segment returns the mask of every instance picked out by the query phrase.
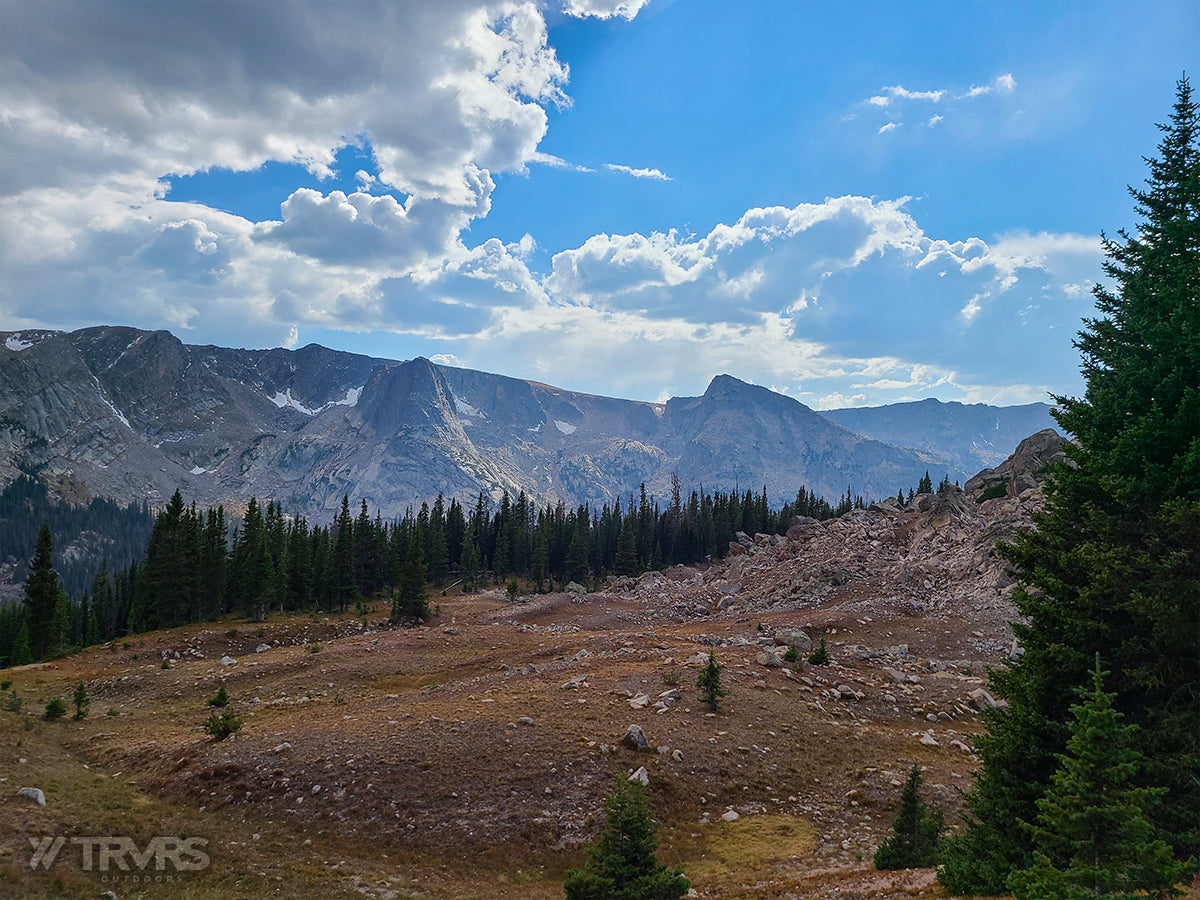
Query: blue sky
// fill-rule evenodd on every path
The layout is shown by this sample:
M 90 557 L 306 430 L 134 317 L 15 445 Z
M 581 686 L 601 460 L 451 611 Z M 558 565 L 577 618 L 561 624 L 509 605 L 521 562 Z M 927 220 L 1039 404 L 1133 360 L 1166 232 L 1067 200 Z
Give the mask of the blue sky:
M 1082 390 L 1072 336 L 1092 309 L 1090 287 L 1101 275 L 1099 233 L 1137 226 L 1125 185 L 1141 183 L 1180 74 L 1200 70 L 1200 2 L 881 3 L 569 0 L 565 3 L 63 3 L 0 3 L 0 329 L 73 328 L 108 322 L 172 330 L 187 342 L 257 347 L 320 344 L 394 358 L 421 356 L 601 394 L 647 399 L 699 393 L 721 371 L 780 390 L 816 408 L 928 398 L 1009 404 Z

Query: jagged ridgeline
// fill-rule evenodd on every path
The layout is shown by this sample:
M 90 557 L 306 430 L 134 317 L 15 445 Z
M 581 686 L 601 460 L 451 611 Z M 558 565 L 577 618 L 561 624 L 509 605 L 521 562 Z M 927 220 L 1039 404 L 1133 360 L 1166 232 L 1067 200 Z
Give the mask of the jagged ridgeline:
M 77 501 L 99 496 L 163 506 L 177 488 L 200 505 L 242 509 L 250 496 L 273 498 L 287 512 L 327 524 L 338 512 L 342 496 L 361 498 L 390 519 L 442 492 L 466 502 L 483 490 L 497 503 L 504 491 L 543 503 L 599 506 L 638 491 L 640 483 L 659 496 L 669 494 L 671 476 L 714 489 L 767 485 L 772 504 L 790 502 L 801 486 L 835 502 L 848 485 L 868 498 L 883 498 L 917 482 L 924 471 L 960 480 L 1002 461 L 1022 437 L 1053 424 L 1046 404 L 1006 408 L 930 401 L 847 415 L 841 424 L 796 400 L 726 375 L 716 375 L 701 396 L 646 402 L 591 395 L 497 374 L 435 364 L 428 359 L 386 360 L 311 345 L 295 350 L 243 350 L 185 344 L 170 333 L 101 325 L 70 333 L 43 331 L 0 332 L 0 485 L 23 470 L 36 471 L 56 495 Z

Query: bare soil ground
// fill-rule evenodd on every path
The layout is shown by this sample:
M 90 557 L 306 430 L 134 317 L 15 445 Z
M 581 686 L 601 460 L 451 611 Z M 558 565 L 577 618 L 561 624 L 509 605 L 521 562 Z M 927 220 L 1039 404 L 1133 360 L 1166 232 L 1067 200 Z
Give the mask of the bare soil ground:
M 16 897 L 185 897 L 556 898 L 566 869 L 583 863 L 585 847 L 602 825 L 602 800 L 614 779 L 645 766 L 659 830 L 660 861 L 683 868 L 700 898 L 946 897 L 930 870 L 875 873 L 871 856 L 891 827 L 902 782 L 914 762 L 922 766 L 927 794 L 956 824 L 976 760 L 971 749 L 981 726 L 970 696 L 1011 650 L 1009 590 L 989 545 L 1026 519 L 1028 499 L 963 511 L 937 526 L 937 511 L 862 511 L 840 526 L 810 526 L 786 538 L 750 540 L 719 565 L 650 575 L 589 594 L 549 593 L 512 604 L 500 591 L 434 597 L 440 615 L 425 628 L 391 629 L 381 616 L 274 616 L 261 625 L 236 621 L 144 635 L 46 665 L 3 671 L 24 708 L 0 713 L 0 895 Z M 156 835 L 203 836 L 211 864 L 195 872 L 86 869 L 75 836 L 129 835 L 140 848 Z M 777 667 L 764 651 L 796 628 L 828 645 L 830 666 Z M 245 726 L 233 737 L 217 743 L 201 727 L 221 683 Z M 43 721 L 40 712 L 82 680 L 92 698 L 84 720 Z M 729 693 L 715 714 L 699 701 L 695 675 L 711 650 Z M 69 839 L 53 866 L 33 868 L 31 839 L 61 835 Z M 653 749 L 637 752 L 621 744 L 629 724 L 642 725 Z M 22 785 L 44 789 L 44 808 L 13 795 Z M 679 690 L 678 703 L 654 707 L 662 692 Z

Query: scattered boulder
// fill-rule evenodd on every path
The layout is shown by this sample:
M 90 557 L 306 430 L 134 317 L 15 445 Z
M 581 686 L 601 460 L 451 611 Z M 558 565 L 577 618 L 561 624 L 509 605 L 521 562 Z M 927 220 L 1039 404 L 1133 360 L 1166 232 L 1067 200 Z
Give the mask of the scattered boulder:
M 721 817 L 722 820 L 728 822 L 735 822 L 740 818 L 739 814 L 734 810 L 730 809 L 723 813 Z
M 651 745 L 644 731 L 640 725 L 634 724 L 630 724 L 622 741 L 625 746 L 632 750 L 639 751 L 650 749 Z
M 260 643 L 255 650 L 256 653 L 261 653 L 267 651 L 271 649 L 270 645 L 264 643 Z
M 640 692 L 627 701 L 629 706 L 634 709 L 644 709 L 649 705 L 650 699 L 648 695 L 642 692 Z
M 45 806 L 46 802 L 44 793 L 41 789 L 33 787 L 22 787 L 16 792 L 16 796 L 29 800 L 41 806 Z
M 647 788 L 649 784 L 649 777 L 644 765 L 629 775 L 627 780 L 631 782 L 636 782 Z
M 587 592 L 586 588 L 582 585 L 578 584 L 577 582 L 571 581 L 565 586 L 564 591 L 568 593 L 580 595 L 581 594 L 586 594 Z
M 778 668 L 784 665 L 782 659 L 771 649 L 764 649 L 757 657 L 757 661 L 759 665 L 770 668 Z
M 219 661 L 220 665 L 225 666 L 237 665 L 237 660 L 225 654 Z
M 987 709 L 1002 709 L 1007 708 L 1007 703 L 996 699 L 985 688 L 978 688 L 968 693 L 968 698 L 971 706 L 980 711 Z
M 776 645 L 791 647 L 795 647 L 798 652 L 807 653 L 812 651 L 813 645 L 811 638 L 801 629 L 784 629 L 775 631 L 774 638 Z
M 586 674 L 580 674 L 574 676 L 560 686 L 563 689 L 577 689 L 589 686 Z

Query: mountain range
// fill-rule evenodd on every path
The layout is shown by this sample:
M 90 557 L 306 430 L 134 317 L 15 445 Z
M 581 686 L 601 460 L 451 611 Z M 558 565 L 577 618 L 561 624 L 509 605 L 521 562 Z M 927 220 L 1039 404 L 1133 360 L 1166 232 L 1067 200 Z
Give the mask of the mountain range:
M 928 400 L 884 407 L 816 412 L 798 401 L 725 374 L 714 378 L 703 395 L 652 403 L 595 396 L 501 375 L 435 364 L 424 358 L 398 362 L 310 345 L 299 349 L 244 350 L 185 344 L 169 332 L 101 325 L 72 332 L 0 332 L 0 485 L 24 471 L 35 473 L 57 496 L 77 501 L 97 496 L 162 503 L 177 488 L 199 503 L 242 507 L 251 496 L 277 499 L 286 511 L 328 520 L 346 493 L 391 517 L 440 493 L 472 502 L 480 491 L 494 497 L 523 490 L 538 502 L 597 503 L 636 493 L 643 482 L 650 493 L 668 497 L 675 475 L 685 488 L 766 490 L 773 503 L 793 499 L 801 486 L 833 500 L 847 492 L 878 498 L 915 486 L 923 474 L 961 480 L 1005 458 L 1022 437 L 1053 425 L 1046 403 L 1005 408 Z

